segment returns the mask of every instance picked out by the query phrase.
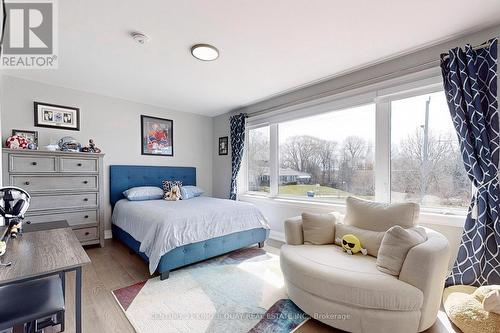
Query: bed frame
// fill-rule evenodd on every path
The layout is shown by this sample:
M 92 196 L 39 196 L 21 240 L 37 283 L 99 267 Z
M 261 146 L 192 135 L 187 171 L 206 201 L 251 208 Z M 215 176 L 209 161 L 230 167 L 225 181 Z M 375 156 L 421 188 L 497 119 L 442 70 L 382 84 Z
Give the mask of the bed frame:
M 160 275 L 161 280 L 167 279 L 171 270 L 214 257 L 257 243 L 260 247 L 264 247 L 264 241 L 269 237 L 269 230 L 262 228 L 256 228 L 190 244 L 175 248 L 162 256 L 157 269 Z M 111 165 L 110 170 L 110 200 L 112 209 L 118 201 L 124 198 L 122 193 L 131 187 L 144 186 L 153 186 L 162 187 L 162 180 L 181 180 L 184 185 L 196 185 L 196 168 L 192 167 L 139 166 L 121 165 Z M 121 240 L 124 244 L 146 261 L 150 261 L 144 253 L 139 251 L 141 244 L 125 231 L 117 226 L 112 225 L 113 238 Z

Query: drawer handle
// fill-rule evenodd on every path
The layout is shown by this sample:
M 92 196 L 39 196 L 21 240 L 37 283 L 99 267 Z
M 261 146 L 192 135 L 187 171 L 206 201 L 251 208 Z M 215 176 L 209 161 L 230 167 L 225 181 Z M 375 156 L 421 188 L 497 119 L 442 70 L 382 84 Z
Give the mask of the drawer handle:
M 82 184 L 88 184 L 88 181 L 86 180 L 82 182 L 84 183 Z
M 37 162 L 35 161 L 31 163 L 33 164 L 31 165 L 36 166 L 37 164 Z
M 83 201 L 88 202 L 90 200 L 88 198 L 84 198 Z
M 30 184 L 29 180 L 28 182 L 27 180 L 24 184 L 27 186 L 31 185 Z
M 81 167 L 82 165 L 82 163 L 78 163 L 77 166 Z
M 87 215 L 85 215 L 84 218 L 87 219 L 90 217 Z
M 87 231 L 86 233 L 85 231 L 85 236 L 91 235 L 89 234 L 91 233 Z

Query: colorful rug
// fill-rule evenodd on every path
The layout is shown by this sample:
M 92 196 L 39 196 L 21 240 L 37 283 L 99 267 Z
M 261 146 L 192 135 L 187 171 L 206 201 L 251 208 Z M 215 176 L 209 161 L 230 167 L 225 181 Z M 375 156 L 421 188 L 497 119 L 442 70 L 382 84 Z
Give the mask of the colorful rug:
M 279 257 L 257 248 L 248 248 L 171 272 L 169 279 L 162 281 L 158 277 L 113 291 L 115 297 L 132 325 L 138 333 L 163 332 L 161 333 L 196 332 L 266 333 L 287 333 L 292 331 L 309 318 L 287 298 L 284 286 L 284 282 L 279 265 Z

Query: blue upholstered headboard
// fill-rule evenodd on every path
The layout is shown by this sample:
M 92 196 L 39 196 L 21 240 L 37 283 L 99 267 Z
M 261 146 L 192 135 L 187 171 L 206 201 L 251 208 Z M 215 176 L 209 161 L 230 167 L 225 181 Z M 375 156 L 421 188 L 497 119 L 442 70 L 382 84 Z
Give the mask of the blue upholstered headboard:
M 158 166 L 142 166 L 120 165 L 112 165 L 110 168 L 110 201 L 113 208 L 116 202 L 123 198 L 123 192 L 130 188 L 140 186 L 153 186 L 162 187 L 162 180 L 178 180 L 182 181 L 183 185 L 196 185 L 196 168 L 192 167 L 180 167 Z

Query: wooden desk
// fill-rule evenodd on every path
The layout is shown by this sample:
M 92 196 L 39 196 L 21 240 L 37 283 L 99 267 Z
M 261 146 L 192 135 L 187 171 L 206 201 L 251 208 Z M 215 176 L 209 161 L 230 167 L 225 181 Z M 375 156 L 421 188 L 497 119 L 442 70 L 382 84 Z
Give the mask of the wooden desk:
M 64 273 L 71 271 L 76 271 L 75 296 L 75 311 L 76 333 L 81 333 L 82 329 L 81 316 L 81 311 L 82 303 L 81 299 L 82 285 L 82 266 L 91 262 L 71 228 L 62 228 L 50 230 L 29 232 L 25 233 L 17 239 L 10 239 L 7 246 L 7 252 L 1 259 L 3 263 L 12 262 L 12 265 L 8 267 L 0 267 L 0 286 L 13 283 L 31 280 L 52 275 L 60 275 L 62 278 L 64 291 Z

